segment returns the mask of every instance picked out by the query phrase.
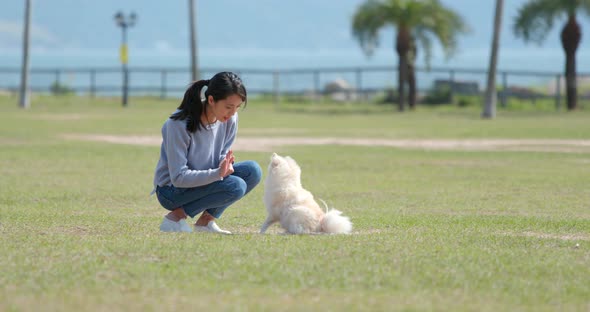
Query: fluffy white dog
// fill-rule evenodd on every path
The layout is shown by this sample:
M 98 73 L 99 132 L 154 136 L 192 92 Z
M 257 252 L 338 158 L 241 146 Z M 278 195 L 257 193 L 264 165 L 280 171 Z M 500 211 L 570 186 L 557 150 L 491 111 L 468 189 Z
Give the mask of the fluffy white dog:
M 342 216 L 341 212 L 334 209 L 324 212 L 315 200 L 312 194 L 301 186 L 301 170 L 297 163 L 290 156 L 282 157 L 273 152 L 268 169 L 268 173 L 265 181 L 264 200 L 268 215 L 259 232 L 264 233 L 271 224 L 278 222 L 289 233 L 293 234 L 316 233 L 351 233 L 352 225 L 348 217 Z

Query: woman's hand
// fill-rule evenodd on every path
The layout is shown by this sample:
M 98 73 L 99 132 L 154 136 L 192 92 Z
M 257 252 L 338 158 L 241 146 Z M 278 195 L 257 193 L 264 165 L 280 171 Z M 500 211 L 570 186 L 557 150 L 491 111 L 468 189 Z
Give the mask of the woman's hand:
M 221 161 L 219 168 L 220 169 L 219 171 L 220 177 L 224 178 L 229 175 L 230 175 L 234 172 L 233 163 L 235 159 L 235 158 L 231 149 L 227 154 L 225 158 Z

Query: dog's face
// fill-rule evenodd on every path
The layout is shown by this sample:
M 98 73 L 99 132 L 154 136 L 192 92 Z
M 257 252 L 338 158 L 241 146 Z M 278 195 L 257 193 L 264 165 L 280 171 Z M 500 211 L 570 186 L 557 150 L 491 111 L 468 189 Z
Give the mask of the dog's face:
M 268 173 L 269 177 L 286 182 L 289 181 L 296 182 L 300 182 L 301 170 L 298 164 L 289 156 L 283 157 L 273 152 L 270 161 L 268 168 Z

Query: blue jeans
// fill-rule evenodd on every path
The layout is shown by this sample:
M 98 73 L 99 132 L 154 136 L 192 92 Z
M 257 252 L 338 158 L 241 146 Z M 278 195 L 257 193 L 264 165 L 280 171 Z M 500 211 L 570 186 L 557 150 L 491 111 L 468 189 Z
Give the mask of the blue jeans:
M 261 180 L 262 172 L 260 167 L 255 161 L 244 161 L 233 164 L 234 169 L 234 173 L 224 178 L 223 180 L 214 182 L 207 185 L 191 188 L 177 188 L 173 186 L 156 187 L 156 193 L 158 200 L 163 207 L 169 210 L 173 210 L 179 208 L 183 208 L 186 214 L 192 218 L 205 210 L 214 217 L 219 218 L 225 209 L 251 191 Z

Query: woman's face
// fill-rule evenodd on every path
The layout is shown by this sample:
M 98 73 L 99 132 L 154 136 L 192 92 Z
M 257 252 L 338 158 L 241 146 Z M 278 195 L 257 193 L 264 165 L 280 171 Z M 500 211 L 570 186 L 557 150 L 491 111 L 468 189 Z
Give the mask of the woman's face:
M 224 99 L 215 102 L 212 96 L 208 96 L 208 101 L 210 109 L 210 113 L 215 116 L 216 119 L 222 122 L 227 122 L 236 112 L 241 106 L 243 102 L 241 97 L 237 94 L 233 94 Z

